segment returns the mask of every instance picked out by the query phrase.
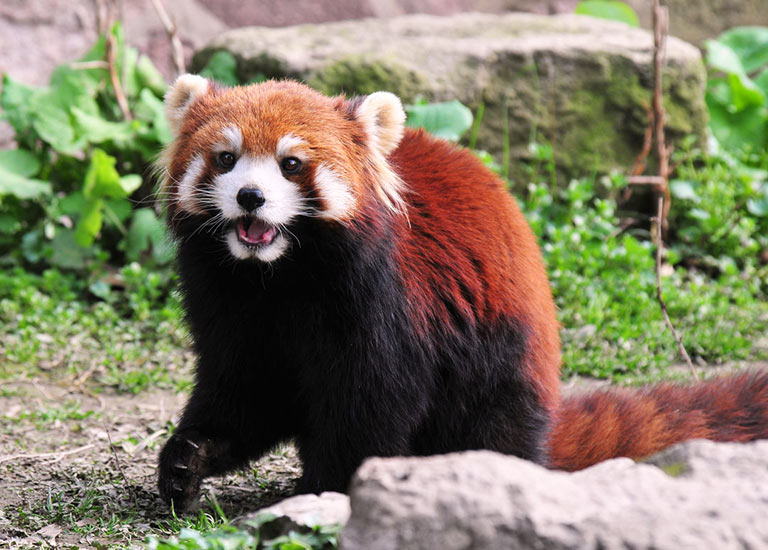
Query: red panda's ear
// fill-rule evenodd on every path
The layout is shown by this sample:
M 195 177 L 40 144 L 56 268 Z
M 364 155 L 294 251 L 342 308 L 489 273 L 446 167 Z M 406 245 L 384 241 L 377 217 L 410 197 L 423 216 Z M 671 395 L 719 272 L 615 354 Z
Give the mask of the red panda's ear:
M 200 76 L 191 74 L 185 74 L 178 77 L 165 93 L 164 101 L 166 118 L 170 129 L 174 137 L 179 134 L 184 118 L 188 108 L 194 100 L 206 94 L 210 87 L 209 81 Z
M 369 95 L 356 107 L 355 117 L 363 124 L 370 139 L 372 147 L 385 156 L 389 155 L 398 145 L 403 135 L 406 116 L 399 98 L 392 93 L 380 91 Z

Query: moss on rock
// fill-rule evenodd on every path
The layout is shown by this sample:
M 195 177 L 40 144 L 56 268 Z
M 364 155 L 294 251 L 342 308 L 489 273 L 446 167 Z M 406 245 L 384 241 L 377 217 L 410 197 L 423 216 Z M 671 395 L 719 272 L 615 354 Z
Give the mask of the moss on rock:
M 428 87 L 427 81 L 421 74 L 402 65 L 394 58 L 379 58 L 372 56 L 355 55 L 336 60 L 322 67 L 307 79 L 307 83 L 314 88 L 323 93 L 330 95 L 342 93 L 348 94 L 368 94 L 381 90 L 387 90 L 398 95 L 404 102 L 412 101 Z

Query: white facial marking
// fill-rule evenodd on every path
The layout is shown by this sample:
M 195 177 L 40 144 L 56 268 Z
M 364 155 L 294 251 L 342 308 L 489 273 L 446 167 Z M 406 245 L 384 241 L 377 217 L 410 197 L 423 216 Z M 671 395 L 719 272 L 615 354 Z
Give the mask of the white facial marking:
M 315 171 L 315 183 L 323 200 L 326 205 L 326 209 L 322 212 L 321 217 L 330 219 L 341 220 L 347 218 L 355 204 L 355 198 L 351 191 L 350 186 L 329 167 L 324 164 L 320 164 Z
M 271 226 L 279 227 L 288 224 L 297 216 L 303 213 L 304 209 L 302 205 L 303 199 L 296 184 L 286 179 L 283 175 L 276 160 L 272 157 L 265 156 L 256 158 L 245 154 L 239 158 L 231 171 L 217 176 L 214 180 L 212 197 L 216 206 L 224 218 L 235 221 L 249 214 Z M 256 247 L 248 247 L 238 241 L 236 229 L 231 229 L 226 236 L 226 241 L 233 256 L 239 259 L 257 259 L 263 262 L 272 262 L 281 256 L 288 248 L 290 244 L 286 237 L 279 233 L 270 244 Z M 263 194 L 265 201 L 261 207 L 250 213 L 246 212 L 237 202 L 237 193 L 244 187 L 258 188 Z
M 235 126 L 228 126 L 222 132 L 223 141 L 217 144 L 216 150 L 222 152 L 226 151 L 231 152 L 238 156 L 241 154 L 243 137 L 240 129 Z
M 201 213 L 202 210 L 195 197 L 195 188 L 201 177 L 205 166 L 205 159 L 199 154 L 194 156 L 188 165 L 186 170 L 181 180 L 179 181 L 177 190 L 179 209 L 192 213 Z
M 268 157 L 255 158 L 245 155 L 238 159 L 233 169 L 215 178 L 213 195 L 216 205 L 225 218 L 235 220 L 242 217 L 248 213 L 237 203 L 237 194 L 240 189 L 246 187 L 258 188 L 264 195 L 265 203 L 254 213 L 258 218 L 271 225 L 286 224 L 302 212 L 302 198 L 296 185 L 284 177 L 275 159 Z
M 302 162 L 306 162 L 308 158 L 306 154 L 301 150 L 301 146 L 306 145 L 306 142 L 300 138 L 292 134 L 287 134 L 278 141 L 276 148 L 276 157 L 281 160 L 287 157 L 294 157 L 299 158 Z

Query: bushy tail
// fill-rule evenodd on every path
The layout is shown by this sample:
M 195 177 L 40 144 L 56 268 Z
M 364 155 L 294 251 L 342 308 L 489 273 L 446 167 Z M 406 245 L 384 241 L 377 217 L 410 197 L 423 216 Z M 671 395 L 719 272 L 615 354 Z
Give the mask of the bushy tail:
M 665 383 L 641 389 L 620 388 L 567 397 L 563 401 L 549 437 L 550 467 L 570 471 L 581 469 L 607 459 L 622 456 L 638 459 L 651 455 L 675 443 L 694 438 L 704 438 L 716 441 L 735 441 L 740 442 L 768 438 L 768 370 L 727 376 L 685 386 Z

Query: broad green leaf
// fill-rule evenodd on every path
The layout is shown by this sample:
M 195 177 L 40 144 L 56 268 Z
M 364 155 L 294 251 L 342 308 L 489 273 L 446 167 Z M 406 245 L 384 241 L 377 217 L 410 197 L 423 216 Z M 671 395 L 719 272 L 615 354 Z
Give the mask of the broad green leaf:
M 140 175 L 134 174 L 130 174 L 120 177 L 120 185 L 126 197 L 128 196 L 138 189 L 141 185 L 143 180 Z
M 7 214 L 0 214 L 0 232 L 7 235 L 11 235 L 17 232 L 21 228 L 21 224 L 17 218 L 11 215 Z
M 768 68 L 766 68 L 753 79 L 755 86 L 760 89 L 768 99 Z
M 45 90 L 41 88 L 26 85 L 20 82 L 14 80 L 6 74 L 3 74 L 2 81 L 2 92 L 0 95 L 0 105 L 2 108 L 2 119 L 7 120 L 13 127 L 18 135 L 31 127 L 34 110 L 31 104 L 36 96 L 42 94 Z
M 165 226 L 150 208 L 137 209 L 133 214 L 131 224 L 123 245 L 127 258 L 134 261 L 139 259 L 141 254 L 152 246 L 153 257 L 160 263 L 166 263 L 172 259 L 173 254 L 165 232 Z
M 768 64 L 768 27 L 761 27 L 753 26 L 751 27 L 740 27 L 729 30 L 725 32 L 718 37 L 717 41 L 729 46 L 738 56 L 745 72 L 750 73 Z
M 138 78 L 137 71 L 137 61 L 139 56 L 138 52 L 135 48 L 123 46 L 125 53 L 120 53 L 121 50 L 118 50 L 118 59 L 116 65 L 119 72 L 122 87 L 125 94 L 129 99 L 135 98 L 138 94 L 141 88 L 141 84 Z
M 225 50 L 219 50 L 212 55 L 208 62 L 199 74 L 204 77 L 227 86 L 234 86 L 238 84 L 239 80 L 237 76 L 237 60 L 232 54 Z
M 101 228 L 103 219 L 103 201 L 99 199 L 94 200 L 90 200 L 85 204 L 84 209 L 81 213 L 76 226 L 74 236 L 76 243 L 83 247 L 88 247 L 92 245 Z
M 573 13 L 622 22 L 634 27 L 639 27 L 639 20 L 637 15 L 633 8 L 621 1 L 599 0 L 580 1 Z
M 71 216 L 78 215 L 84 208 L 87 200 L 82 191 L 75 191 L 62 198 L 58 203 L 58 214 Z
M 121 179 L 115 167 L 116 159 L 106 153 L 102 150 L 97 148 L 93 152 L 90 164 L 86 173 L 83 192 L 87 200 L 91 200 L 105 198 L 124 198 L 128 196 L 121 184 Z
M 117 218 L 121 222 L 125 222 L 131 215 L 133 211 L 133 207 L 132 202 L 128 199 L 110 199 L 105 201 L 105 205 Z
M 750 199 L 747 203 L 747 208 L 750 213 L 756 216 L 763 217 L 768 216 L 768 183 L 764 183 L 762 196 L 754 199 Z
M 708 80 L 707 87 L 707 95 L 708 101 L 714 101 L 727 108 L 729 106 L 733 104 L 733 93 L 729 82 L 722 78 L 714 79 L 715 78 Z
M 700 198 L 696 192 L 694 183 L 690 181 L 680 180 L 673 180 L 670 184 L 670 190 L 673 197 L 679 199 L 689 200 L 695 202 L 699 202 Z
M 85 95 L 93 98 L 99 90 L 105 87 L 108 77 L 108 71 L 104 68 L 92 68 L 84 69 L 74 68 L 69 65 L 59 65 L 52 74 L 50 81 L 50 87 L 55 88 L 66 89 L 71 96 L 78 95 Z
M 707 63 L 713 69 L 727 73 L 733 73 L 741 75 L 745 74 L 741 61 L 735 51 L 727 45 L 715 40 L 711 40 L 706 42 L 707 54 Z
M 125 121 L 121 122 L 111 122 L 99 116 L 95 116 L 87 113 L 74 106 L 71 110 L 74 117 L 79 134 L 90 143 L 98 144 L 110 141 L 117 142 L 130 140 L 135 134 L 134 130 L 130 122 Z
M 136 104 L 134 110 L 134 115 L 138 118 L 152 123 L 156 140 L 163 144 L 169 143 L 172 137 L 166 121 L 163 102 L 155 96 L 146 88 L 140 92 L 139 100 Z
M 0 168 L 23 177 L 31 177 L 37 174 L 40 169 L 40 163 L 38 159 L 32 152 L 22 149 L 12 149 L 10 150 L 0 150 Z
M 59 228 L 51 243 L 52 249 L 51 263 L 61 268 L 76 269 L 82 269 L 85 265 L 85 261 L 87 257 L 88 251 L 79 246 L 76 241 L 75 232 L 64 228 Z
M 447 102 L 405 106 L 408 116 L 406 124 L 411 127 L 421 127 L 436 136 L 457 142 L 465 132 L 471 127 L 473 118 L 471 111 L 457 100 Z
M 71 107 L 75 107 L 91 115 L 97 116 L 101 113 L 95 99 L 98 90 L 100 86 L 99 81 L 85 75 L 86 71 L 77 71 L 60 66 L 58 70 L 58 77 L 52 80 L 50 91 L 50 98 L 61 108 L 68 111 Z
M 141 87 L 151 90 L 156 96 L 162 96 L 165 92 L 167 85 L 162 75 L 157 69 L 150 59 L 143 55 L 139 57 L 136 67 L 136 77 Z
M 13 195 L 20 199 L 35 199 L 52 193 L 52 188 L 50 182 L 28 178 L 6 169 L 1 163 L 0 165 L 0 197 L 7 195 Z
M 754 105 L 737 112 L 730 112 L 726 107 L 715 101 L 711 101 L 707 95 L 707 101 L 710 117 L 709 125 L 713 134 L 723 147 L 728 150 L 743 150 L 747 145 L 755 151 L 759 151 L 766 147 L 768 119 L 768 114 L 763 106 Z
M 748 107 L 754 105 L 762 105 L 765 101 L 765 94 L 747 76 L 733 73 L 728 75 L 728 81 L 732 92 L 733 108 L 736 112 Z
M 69 154 L 75 152 L 78 148 L 75 142 L 75 132 L 68 112 L 57 104 L 56 100 L 50 91 L 35 97 L 30 104 L 34 112 L 33 119 L 33 126 L 38 135 L 56 151 Z

